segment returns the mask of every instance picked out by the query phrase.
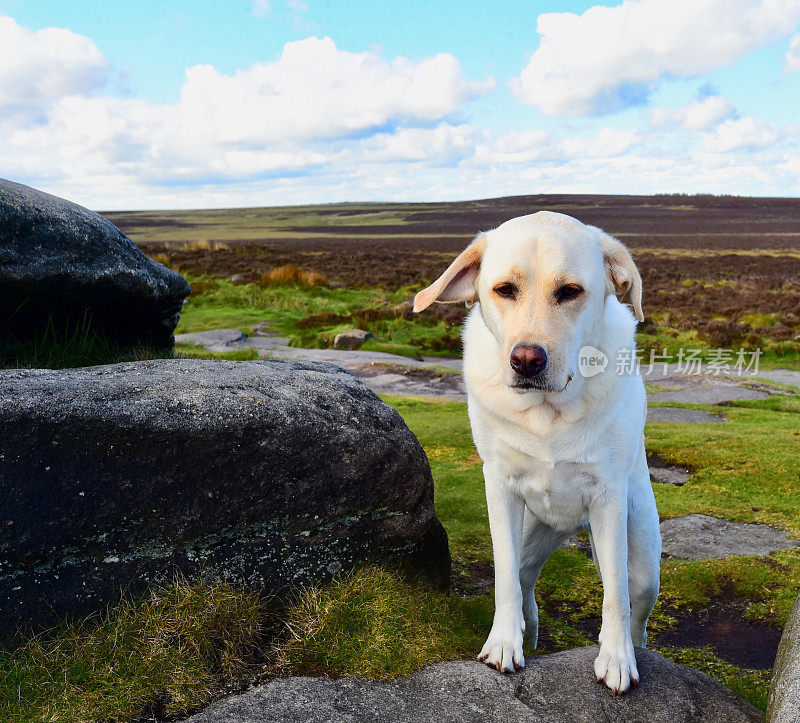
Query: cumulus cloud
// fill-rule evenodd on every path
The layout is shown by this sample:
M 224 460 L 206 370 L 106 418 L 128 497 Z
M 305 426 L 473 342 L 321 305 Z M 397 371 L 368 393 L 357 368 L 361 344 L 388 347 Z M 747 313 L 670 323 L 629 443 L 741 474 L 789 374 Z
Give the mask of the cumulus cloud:
M 179 104 L 181 132 L 202 143 L 261 143 L 282 140 L 304 140 L 353 136 L 378 131 L 388 126 L 430 124 L 456 112 L 463 104 L 492 87 L 492 80 L 470 81 L 463 74 L 457 59 L 446 52 L 415 62 L 399 56 L 390 61 L 375 52 L 354 53 L 338 49 L 333 40 L 313 38 L 287 43 L 278 61 L 256 65 L 231 75 L 221 73 L 207 64 L 188 69 Z
M 796 34 L 791 39 L 789 48 L 785 56 L 785 60 L 783 70 L 784 73 L 792 73 L 800 71 L 800 34 Z
M 121 175 L 152 185 L 224 183 L 316 172 L 324 165 L 355 163 L 356 156 L 365 162 L 416 161 L 454 165 L 474 148 L 473 131 L 467 126 L 450 123 L 469 100 L 493 86 L 493 80 L 467 80 L 454 56 L 444 53 L 416 61 L 400 57 L 387 59 L 376 52 L 352 53 L 338 48 L 330 38 L 310 38 L 287 44 L 276 61 L 257 64 L 229 75 L 205 64 L 189 68 L 177 103 L 161 105 L 138 99 L 91 95 L 93 86 L 73 84 L 69 93 L 52 93 L 38 100 L 39 122 L 8 121 L 0 138 L 0 164 L 6 175 L 27 178 L 36 175 L 53 179 L 91 177 L 97 185 L 118 182 Z M 41 67 L 44 78 L 58 72 L 55 59 Z M 8 93 L 8 87 L 0 87 L 0 97 Z
M 535 130 L 505 133 L 491 147 L 483 148 L 480 157 L 495 163 L 527 163 L 535 161 L 550 162 L 562 162 L 574 159 L 603 158 L 607 159 L 619 156 L 641 142 L 640 134 L 634 130 L 623 130 L 603 128 L 593 138 L 573 137 L 559 138 L 547 131 Z
M 13 18 L 0 16 L 0 47 L 4 48 L 0 56 L 0 119 L 28 122 L 45 112 L 59 98 L 74 95 L 85 95 L 102 88 L 106 81 L 108 65 L 103 55 L 94 42 L 67 29 L 51 28 L 36 31 L 20 26 Z
M 767 148 L 775 144 L 781 137 L 781 132 L 777 126 L 751 117 L 734 120 L 732 119 L 726 120 L 705 136 L 703 143 L 705 150 L 714 153 L 727 153 L 744 150 L 753 151 Z
M 377 52 L 348 53 L 329 39 L 310 38 L 287 45 L 276 59 L 228 74 L 206 64 L 189 68 L 176 103 L 158 104 L 131 97 L 115 97 L 104 84 L 107 62 L 92 41 L 65 30 L 44 36 L 7 21 L 0 23 L 0 48 L 14 47 L 37 72 L 31 74 L 6 52 L 0 53 L 0 167 L 3 175 L 98 208 L 189 208 L 358 200 L 450 199 L 544 192 L 640 192 L 683 191 L 800 194 L 795 127 L 777 127 L 752 118 L 738 119 L 732 107 L 710 86 L 685 108 L 657 109 L 642 128 L 602 128 L 599 120 L 551 131 L 535 129 L 494 134 L 467 121 L 467 102 L 491 88 L 494 81 L 467 79 L 454 56 L 443 54 L 421 59 L 387 58 Z M 675 137 L 652 130 L 657 121 L 693 131 L 674 143 Z
M 592 6 L 581 15 L 566 12 L 540 15 L 537 22 L 540 44 L 519 77 L 512 81 L 512 89 L 521 100 L 550 116 L 590 116 L 610 113 L 645 102 L 660 80 L 666 77 L 692 78 L 733 63 L 741 57 L 788 34 L 800 21 L 800 0 L 627 0 L 615 7 Z
M 651 123 L 655 126 L 677 126 L 685 129 L 699 131 L 706 130 L 735 115 L 735 108 L 724 98 L 718 95 L 710 95 L 694 101 L 688 105 L 674 110 L 663 107 L 655 108 L 651 116 Z
M 453 125 L 448 123 L 443 123 L 434 128 L 404 128 L 392 133 L 375 135 L 362 149 L 364 161 L 386 163 L 420 163 L 444 167 L 456 165 L 475 153 L 476 143 L 486 135 L 470 124 Z

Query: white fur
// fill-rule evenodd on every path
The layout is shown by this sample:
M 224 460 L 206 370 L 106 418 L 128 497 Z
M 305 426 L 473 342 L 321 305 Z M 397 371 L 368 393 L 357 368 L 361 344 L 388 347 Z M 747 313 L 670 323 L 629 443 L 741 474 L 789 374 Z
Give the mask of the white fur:
M 617 258 L 640 285 L 638 273 L 620 243 L 599 231 L 561 214 L 541 213 L 513 220 L 482 236 L 485 247 L 475 293 L 477 300 L 463 328 L 465 380 L 468 392 L 468 409 L 475 443 L 483 463 L 495 568 L 495 619 L 479 658 L 503 672 L 524 666 L 523 632 L 536 644 L 539 623 L 534 588 L 544 562 L 563 541 L 582 527 L 589 530 L 595 562 L 604 590 L 600 651 L 594 666 L 596 677 L 619 694 L 639 682 L 633 646 L 645 646 L 647 620 L 658 595 L 661 546 L 658 517 L 646 462 L 643 431 L 646 411 L 645 389 L 638 373 L 617 374 L 616 360 L 621 350 L 634 350 L 635 318 L 615 296 L 607 257 L 611 250 L 625 252 Z M 544 344 L 552 360 L 551 385 L 563 391 L 511 388 L 508 356 L 510 346 L 519 341 Z M 527 285 L 519 304 L 529 304 L 527 311 L 502 314 L 492 295 L 492 284 L 512 267 L 522 271 Z M 586 289 L 580 312 L 546 300 L 547 281 L 567 275 L 578 279 Z M 576 367 L 579 348 L 588 344 L 604 352 L 610 361 L 605 371 L 588 379 L 581 376 Z

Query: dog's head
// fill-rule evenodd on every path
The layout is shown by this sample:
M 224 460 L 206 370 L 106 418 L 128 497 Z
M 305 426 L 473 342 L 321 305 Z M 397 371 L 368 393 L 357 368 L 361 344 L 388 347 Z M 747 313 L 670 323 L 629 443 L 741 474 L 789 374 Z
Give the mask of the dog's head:
M 621 301 L 631 303 L 639 320 L 643 319 L 641 304 L 642 291 L 641 278 L 629 253 L 622 243 L 595 227 L 585 225 L 570 216 L 549 212 L 539 212 L 510 220 L 492 231 L 479 234 L 470 246 L 460 254 L 439 279 L 415 296 L 414 311 L 421 311 L 434 302 L 480 302 L 480 310 L 486 325 L 498 342 L 504 362 L 504 378 L 507 385 L 522 392 L 531 389 L 554 392 L 565 389 L 577 372 L 578 355 L 581 348 L 595 339 L 601 327 L 607 298 L 612 294 Z

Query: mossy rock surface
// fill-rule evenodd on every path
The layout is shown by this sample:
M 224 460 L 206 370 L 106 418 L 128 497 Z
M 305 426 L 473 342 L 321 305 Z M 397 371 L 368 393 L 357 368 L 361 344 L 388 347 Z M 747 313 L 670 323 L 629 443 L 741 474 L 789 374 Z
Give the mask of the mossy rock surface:
M 171 359 L 64 370 L 0 370 L 0 476 L 5 491 L 0 501 L 0 632 L 7 636 L 26 623 L 47 624 L 65 615 L 84 615 L 101 609 L 124 590 L 137 594 L 151 583 L 168 580 L 177 568 L 190 578 L 223 579 L 273 593 L 324 580 L 365 562 L 387 560 L 408 567 L 442 587 L 448 583 L 450 564 L 446 533 L 434 514 L 432 476 L 424 451 L 399 414 L 354 377 L 333 365 L 266 361 L 245 362 Z

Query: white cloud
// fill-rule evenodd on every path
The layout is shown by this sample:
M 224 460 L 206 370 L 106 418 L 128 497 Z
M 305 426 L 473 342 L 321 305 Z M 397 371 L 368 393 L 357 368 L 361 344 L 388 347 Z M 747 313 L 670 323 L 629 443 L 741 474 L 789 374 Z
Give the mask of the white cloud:
M 642 141 L 637 131 L 602 128 L 595 136 L 587 138 L 577 137 L 557 138 L 547 131 L 535 130 L 507 133 L 500 137 L 492 146 L 481 149 L 480 158 L 496 163 L 562 162 L 574 159 L 612 158 L 623 154 Z
M 47 97 L 39 102 L 41 117 L 38 122 L 8 121 L 0 140 L 0 164 L 6 176 L 25 178 L 74 179 L 91 178 L 96 186 L 120 184 L 122 178 L 151 185 L 222 183 L 317 172 L 322 166 L 355 163 L 355 157 L 370 163 L 421 161 L 451 166 L 474 151 L 473 128 L 449 123 L 469 100 L 493 86 L 491 79 L 474 82 L 464 77 L 457 59 L 446 53 L 415 61 L 400 57 L 388 60 L 376 52 L 353 53 L 338 49 L 331 39 L 310 38 L 286 44 L 278 59 L 226 75 L 207 65 L 189 68 L 177 104 L 159 105 L 138 99 L 74 94 Z M 46 79 L 57 63 L 53 60 L 40 71 Z
M 387 59 L 377 52 L 352 53 L 338 48 L 332 40 L 311 38 L 286 45 L 278 58 L 227 75 L 206 64 L 188 69 L 177 103 L 163 104 L 102 94 L 106 61 L 91 40 L 62 29 L 50 44 L 71 50 L 49 56 L 39 34 L 7 22 L 0 25 L 0 40 L 18 37 L 37 71 L 21 86 L 12 59 L 0 54 L 0 167 L 3 175 L 97 208 L 189 208 L 360 200 L 441 200 L 543 192 L 653 192 L 686 191 L 800 195 L 797 143 L 790 126 L 779 128 L 752 118 L 736 119 L 731 105 L 713 94 L 679 109 L 657 109 L 664 123 L 672 123 L 682 135 L 666 134 L 647 128 L 603 128 L 598 120 L 552 130 L 533 129 L 495 134 L 469 122 L 464 112 L 470 99 L 492 87 L 492 81 L 467 79 L 455 57 L 442 54 L 414 61 L 401 57 Z
M 781 137 L 781 132 L 775 125 L 750 117 L 736 120 L 726 120 L 705 136 L 703 143 L 705 150 L 714 153 L 729 153 L 742 150 L 754 151 L 767 148 L 775 144 Z
M 333 40 L 312 38 L 286 44 L 279 59 L 275 62 L 255 65 L 232 75 L 225 75 L 208 65 L 195 66 L 187 71 L 178 109 L 181 135 L 187 135 L 197 142 L 257 144 L 285 140 L 305 140 L 355 136 L 398 124 L 411 125 L 429 124 L 455 113 L 465 103 L 493 86 L 490 80 L 475 82 L 465 78 L 455 57 L 444 53 L 415 62 L 402 57 L 388 61 L 376 52 L 354 53 L 338 49 Z
M 796 34 L 791 39 L 789 48 L 785 56 L 785 60 L 783 70 L 786 74 L 800 71 L 800 34 Z
M 393 133 L 376 135 L 365 144 L 363 150 L 364 161 L 387 163 L 421 163 L 440 166 L 452 166 L 475 154 L 476 143 L 485 135 L 472 125 L 454 125 L 443 123 L 433 129 L 421 128 L 400 129 Z
M 271 13 L 272 7 L 270 0 L 253 0 L 251 14 L 258 19 L 262 19 Z
M 706 130 L 735 115 L 735 108 L 725 99 L 718 95 L 711 95 L 694 101 L 688 105 L 674 110 L 663 107 L 655 108 L 651 116 L 651 123 L 655 126 L 676 126 L 690 130 Z
M 35 32 L 19 25 L 10 17 L 0 16 L 0 84 L 0 121 L 28 122 L 45 112 L 50 105 L 62 97 L 79 94 L 84 95 L 100 89 L 105 83 L 108 66 L 103 55 L 94 42 L 67 29 L 47 28 Z
M 800 21 L 800 0 L 626 0 L 615 7 L 592 6 L 581 15 L 566 13 L 541 14 L 536 25 L 542 40 L 518 79 L 512 80 L 512 89 L 524 103 L 538 107 L 546 116 L 589 116 L 614 112 L 644 102 L 663 77 L 692 78 L 733 63 L 743 56 L 788 34 Z
M 307 11 L 308 7 L 307 3 L 303 0 L 287 0 L 287 7 L 295 13 L 299 13 Z

